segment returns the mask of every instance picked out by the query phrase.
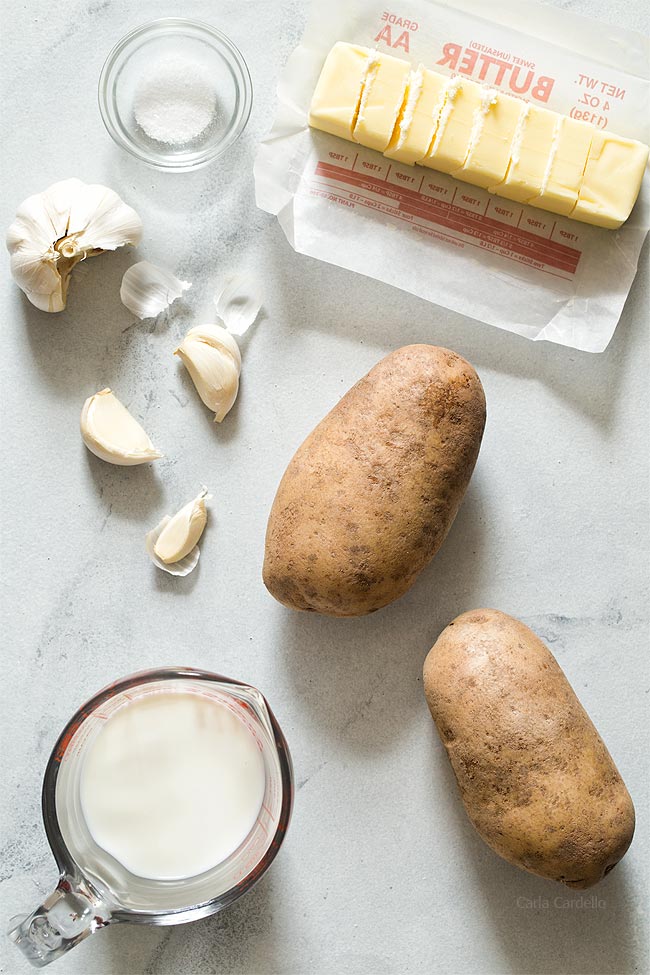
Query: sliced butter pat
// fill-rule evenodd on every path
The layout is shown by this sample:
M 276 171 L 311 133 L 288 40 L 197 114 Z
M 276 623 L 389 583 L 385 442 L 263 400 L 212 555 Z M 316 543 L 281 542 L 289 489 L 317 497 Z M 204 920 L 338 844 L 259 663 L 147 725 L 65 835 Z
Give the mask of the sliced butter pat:
M 416 72 L 412 72 L 409 82 L 406 101 L 389 145 L 384 154 L 388 157 L 409 164 L 420 162 L 426 155 L 433 141 L 445 100 L 446 78 L 420 65 Z
M 166 524 L 157 539 L 154 546 L 154 554 L 166 565 L 173 564 L 185 558 L 195 547 L 204 531 L 207 522 L 206 493 L 204 490 L 198 497 L 191 501 L 178 511 Z
M 562 215 L 569 215 L 576 204 L 593 135 L 597 130 L 587 123 L 564 116 L 558 116 L 549 153 L 547 165 L 539 196 L 532 198 L 528 201 L 532 206 Z
M 615 230 L 628 219 L 639 193 L 649 155 L 649 147 L 637 141 L 603 133 L 598 130 L 594 133 L 575 209 L 569 215 L 574 219 Z
M 410 74 L 410 63 L 386 54 L 375 52 L 366 77 L 359 107 L 358 117 L 353 132 L 354 140 L 366 147 L 384 151 L 391 141 L 398 117 L 403 105 Z
M 359 108 L 364 82 L 372 60 L 373 53 L 370 49 L 338 41 L 333 47 L 325 60 L 311 103 L 309 115 L 309 125 L 313 127 L 351 141 L 354 126 Z
M 132 466 L 149 462 L 163 456 L 155 448 L 144 430 L 108 387 L 87 399 L 82 410 L 80 425 L 82 438 L 87 448 L 100 459 L 119 466 Z
M 544 181 L 554 134 L 559 117 L 556 113 L 543 109 L 531 104 L 526 104 L 518 122 L 512 145 L 510 163 L 503 182 L 488 187 L 489 191 L 508 199 L 524 203 L 540 195 Z
M 481 107 L 484 89 L 476 83 L 458 78 L 454 78 L 448 81 L 446 88 L 446 99 L 441 114 L 435 138 L 427 156 L 421 161 L 424 166 L 448 173 L 452 173 L 462 168 L 467 156 L 474 127 L 475 114 Z
M 504 179 L 511 157 L 511 152 L 520 119 L 525 110 L 525 104 L 510 96 L 502 94 L 492 89 L 484 89 L 481 104 L 474 114 L 474 122 L 468 152 L 463 167 L 452 173 L 455 177 L 474 185 L 486 188 Z

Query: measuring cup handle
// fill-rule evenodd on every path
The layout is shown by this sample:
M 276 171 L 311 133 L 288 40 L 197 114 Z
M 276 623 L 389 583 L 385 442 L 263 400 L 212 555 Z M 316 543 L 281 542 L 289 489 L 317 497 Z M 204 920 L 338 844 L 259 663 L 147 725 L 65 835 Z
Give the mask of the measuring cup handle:
M 68 876 L 62 875 L 54 892 L 30 916 L 19 916 L 12 919 L 8 936 L 34 966 L 43 967 L 59 957 L 98 929 L 108 924 L 111 919 L 110 911 L 85 885 Z

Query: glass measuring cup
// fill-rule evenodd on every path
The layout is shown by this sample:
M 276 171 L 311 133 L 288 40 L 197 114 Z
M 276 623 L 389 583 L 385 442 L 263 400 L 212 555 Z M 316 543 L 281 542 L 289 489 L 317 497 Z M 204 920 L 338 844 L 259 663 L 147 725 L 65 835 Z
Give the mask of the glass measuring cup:
M 115 921 L 167 925 L 189 922 L 218 912 L 249 890 L 270 866 L 283 841 L 290 820 L 293 798 L 293 773 L 289 749 L 280 728 L 264 697 L 256 688 L 216 674 L 187 668 L 172 668 L 139 672 L 106 687 L 78 710 L 61 733 L 46 767 L 42 792 L 42 810 L 46 834 L 61 875 L 55 891 L 30 915 L 14 918 L 8 935 L 35 967 L 43 967 L 99 929 Z M 263 757 L 265 772 L 264 798 L 258 817 L 247 837 L 228 858 L 200 875 L 180 880 L 149 880 L 132 874 L 94 841 L 84 820 L 80 796 L 81 771 L 85 754 L 107 719 L 125 704 L 147 695 L 175 690 L 203 695 L 230 709 L 246 725 Z

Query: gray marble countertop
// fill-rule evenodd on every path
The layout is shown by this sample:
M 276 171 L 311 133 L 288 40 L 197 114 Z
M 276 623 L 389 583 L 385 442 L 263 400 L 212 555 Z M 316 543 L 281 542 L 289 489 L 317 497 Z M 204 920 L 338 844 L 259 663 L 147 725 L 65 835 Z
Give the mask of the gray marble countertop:
M 274 219 L 255 208 L 251 166 L 256 142 L 271 124 L 278 69 L 298 40 L 306 13 L 303 0 L 156 0 L 74 0 L 61 4 L 5 2 L 2 63 L 4 98 L 2 226 L 8 226 L 22 198 L 70 175 L 111 185 L 140 212 L 147 232 L 138 253 L 195 283 L 185 302 L 157 320 L 137 324 L 115 296 L 133 252 L 104 256 L 79 268 L 65 314 L 48 317 L 28 305 L 4 268 L 2 289 L 2 531 L 5 670 L 2 713 L 1 869 L 2 928 L 13 914 L 30 911 L 55 885 L 56 875 L 40 816 L 40 784 L 49 751 L 68 716 L 99 687 L 134 670 L 168 664 L 194 665 L 250 681 L 266 693 L 293 748 L 297 786 L 293 823 L 281 855 L 260 884 L 228 911 L 195 924 L 165 929 L 119 925 L 93 937 L 54 965 L 59 975 L 343 973 L 629 973 L 647 970 L 647 906 L 649 847 L 646 715 L 648 687 L 648 453 L 650 360 L 647 252 L 608 352 L 593 356 L 499 332 L 362 277 L 294 254 Z M 490 414 L 480 460 L 463 507 L 443 549 L 405 598 L 372 618 L 342 621 L 290 613 L 272 600 L 259 578 L 266 518 L 279 479 L 296 446 L 350 385 L 390 349 L 420 340 L 450 346 L 474 363 L 485 385 Z M 422 660 L 443 626 L 461 611 L 485 604 L 502 608 L 533 626 L 556 655 L 615 758 L 636 802 L 638 833 L 622 864 L 586 898 L 510 867 L 483 845 L 466 818 L 423 700 Z M 251 125 L 223 160 L 196 174 L 177 177 L 150 170 L 118 150 L 107 136 L 97 110 L 96 79 L 109 49 L 126 30 L 155 16 L 190 15 L 226 27 L 249 61 L 256 93 Z M 170 350 L 210 301 L 213 288 L 225 274 L 241 266 L 255 274 L 264 295 L 265 318 L 245 342 L 242 393 L 226 423 L 215 427 Z M 115 469 L 90 456 L 79 439 L 78 418 L 84 397 L 110 383 L 168 455 L 152 468 Z M 215 496 L 200 568 L 184 581 L 169 578 L 152 567 L 143 551 L 143 533 L 205 482 Z M 565 0 L 561 5 L 640 30 L 648 29 L 642 0 Z M 1 972 L 23 975 L 32 969 L 3 938 Z

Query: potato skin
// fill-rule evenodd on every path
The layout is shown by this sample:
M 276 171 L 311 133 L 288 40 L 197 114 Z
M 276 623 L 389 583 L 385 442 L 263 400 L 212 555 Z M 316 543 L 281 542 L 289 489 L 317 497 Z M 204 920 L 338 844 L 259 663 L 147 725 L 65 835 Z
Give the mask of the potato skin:
M 345 618 L 374 612 L 405 593 L 440 547 L 454 519 L 475 465 L 485 424 L 485 396 L 475 370 L 455 352 L 425 344 L 399 348 L 384 358 L 342 398 L 299 447 L 280 482 L 268 521 L 263 572 L 264 583 L 272 595 L 286 606 Z
M 578 889 L 585 889 L 600 881 L 626 853 L 634 832 L 635 816 L 633 802 L 608 751 L 551 652 L 527 626 L 502 612 L 480 608 L 457 617 L 442 633 L 425 659 L 424 688 L 429 708 L 452 765 L 469 818 L 487 844 L 504 859 L 528 871 Z

